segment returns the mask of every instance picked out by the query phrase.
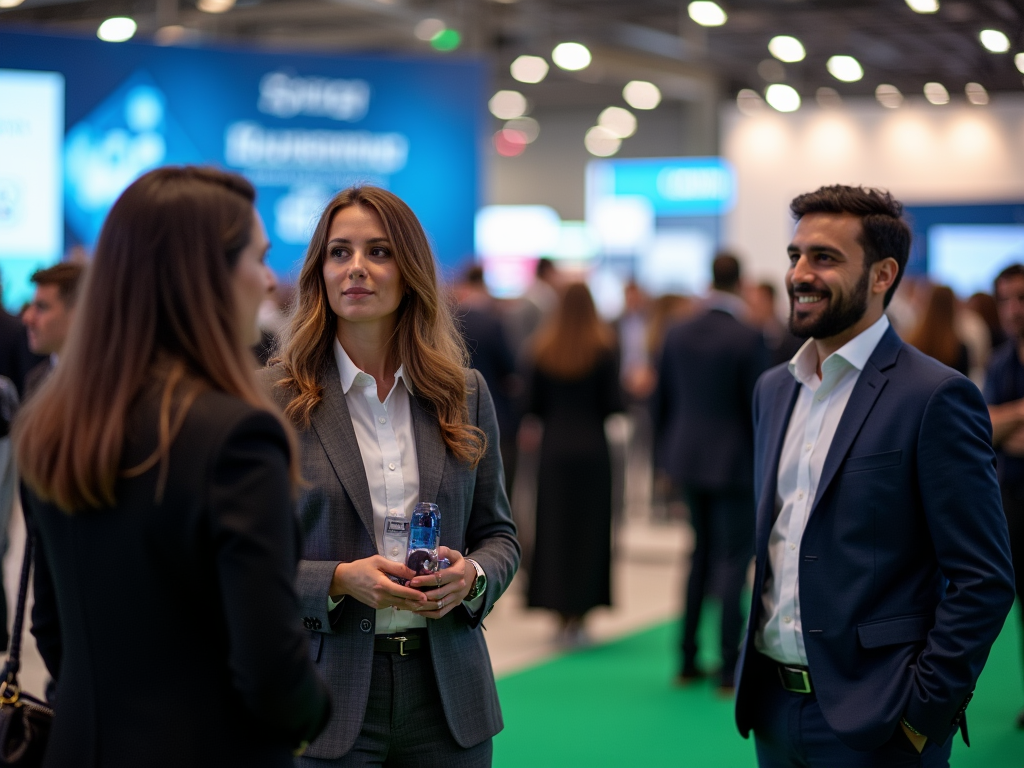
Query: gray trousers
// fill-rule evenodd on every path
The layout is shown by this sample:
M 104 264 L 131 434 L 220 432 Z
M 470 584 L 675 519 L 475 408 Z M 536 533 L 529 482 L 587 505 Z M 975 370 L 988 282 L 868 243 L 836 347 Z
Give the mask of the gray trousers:
M 374 653 L 369 699 L 362 728 L 352 749 L 341 758 L 330 760 L 302 757 L 295 759 L 298 768 L 490 768 L 492 758 L 492 740 L 488 739 L 468 749 L 460 747 L 452 736 L 445 718 L 428 649 L 423 649 L 403 657 L 397 654 Z

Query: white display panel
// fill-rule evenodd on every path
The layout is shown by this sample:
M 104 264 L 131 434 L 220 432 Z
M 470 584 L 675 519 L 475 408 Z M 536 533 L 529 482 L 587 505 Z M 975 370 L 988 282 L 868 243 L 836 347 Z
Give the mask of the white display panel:
M 0 272 L 3 282 L 3 302 L 9 307 L 18 307 L 32 296 L 28 277 L 35 269 L 52 264 L 61 259 L 63 248 L 62 154 L 64 130 L 64 76 L 58 73 L 0 69 Z
M 1024 263 L 1024 225 L 958 225 L 933 225 L 928 231 L 928 271 L 930 279 L 937 284 L 948 285 L 961 297 L 965 298 L 976 292 L 991 292 L 994 277 L 1004 268 L 1013 263 Z

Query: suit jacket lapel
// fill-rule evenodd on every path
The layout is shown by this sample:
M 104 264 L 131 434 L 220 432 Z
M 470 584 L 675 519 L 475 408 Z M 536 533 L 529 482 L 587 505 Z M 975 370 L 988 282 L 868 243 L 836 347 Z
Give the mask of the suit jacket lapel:
M 771 414 L 767 444 L 770 448 L 771 452 L 765 465 L 765 475 L 762 480 L 759 515 L 759 519 L 774 521 L 776 515 L 775 500 L 777 489 L 778 467 L 789 421 L 799 393 L 800 384 L 796 379 L 790 376 L 785 386 L 780 388 Z
M 824 463 L 811 513 L 813 513 L 850 449 L 888 379 L 882 372 L 893 365 L 903 343 L 890 326 L 879 342 L 860 375 L 838 425 Z
M 314 409 L 311 420 L 311 424 L 339 480 L 352 501 L 356 511 L 366 528 L 372 542 L 377 542 L 370 495 L 364 467 L 341 382 L 336 369 L 333 365 L 321 376 L 320 383 L 323 388 L 323 398 L 319 407 Z
M 436 503 L 446 460 L 446 446 L 442 438 L 437 420 L 429 403 L 416 396 L 411 396 L 410 408 L 416 445 L 419 474 L 420 500 L 431 503 Z M 446 511 L 442 509 L 440 514 L 444 515 Z

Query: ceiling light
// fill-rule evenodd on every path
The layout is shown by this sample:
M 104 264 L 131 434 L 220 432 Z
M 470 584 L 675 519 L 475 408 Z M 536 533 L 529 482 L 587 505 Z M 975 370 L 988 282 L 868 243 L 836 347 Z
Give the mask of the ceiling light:
M 1014 57 L 1014 63 L 1019 72 L 1024 73 L 1024 53 L 1017 53 Z
M 591 63 L 592 57 L 588 48 L 580 43 L 572 42 L 564 42 L 556 46 L 552 53 L 552 59 L 556 65 L 565 70 L 576 71 L 584 69 Z
M 154 40 L 158 45 L 165 46 L 174 45 L 184 39 L 189 32 L 183 25 L 166 25 L 158 29 L 154 35 Z
M 759 93 L 751 89 L 741 89 L 737 95 L 737 107 L 741 113 L 749 116 L 753 116 L 762 112 L 765 106 L 764 102 Z
M 493 137 L 493 143 L 498 154 L 504 157 L 514 157 L 523 153 L 528 142 L 524 134 L 517 130 L 513 129 L 504 128 L 497 131 Z
M 0 0 L 0 8 L 11 8 L 19 6 L 25 0 Z
M 637 119 L 632 113 L 622 107 L 611 106 L 601 112 L 598 119 L 598 125 L 608 130 L 619 139 L 624 139 L 633 135 L 637 128 Z
M 990 29 L 984 29 L 979 34 L 979 38 L 983 46 L 989 51 L 993 53 L 1006 53 L 1010 48 L 1010 41 L 1006 34 L 998 30 Z
M 457 30 L 448 28 L 434 36 L 430 41 L 430 45 L 435 49 L 441 51 L 452 51 L 459 47 L 461 43 L 461 35 Z
M 837 55 L 829 58 L 826 65 L 829 72 L 835 78 L 844 82 L 856 82 L 863 78 L 864 72 L 859 62 L 854 57 L 845 55 Z
M 524 116 L 512 119 L 505 123 L 504 128 L 517 131 L 523 135 L 527 143 L 532 143 L 538 138 L 540 131 L 540 127 L 538 121 L 531 117 Z
M 498 90 L 488 102 L 489 111 L 496 117 L 503 120 L 509 120 L 523 116 L 527 110 L 527 100 L 520 92 L 512 90 Z
M 968 100 L 971 104 L 979 106 L 987 105 L 989 102 L 989 95 L 984 86 L 978 83 L 970 82 L 965 87 L 965 93 Z
M 231 9 L 235 4 L 235 0 L 199 0 L 196 7 L 201 11 L 216 14 L 223 13 Z
M 805 58 L 806 54 L 805 48 L 799 40 L 790 36 L 781 35 L 772 38 L 768 45 L 768 50 L 775 58 L 787 63 L 792 63 L 801 61 Z
M 135 21 L 127 17 L 113 17 L 102 22 L 97 31 L 97 37 L 102 40 L 108 42 L 123 42 L 132 38 L 137 30 L 137 25 Z
M 934 105 L 947 105 L 950 100 L 949 94 L 946 88 L 941 83 L 935 82 L 928 82 L 924 87 L 924 95 L 929 102 Z
M 724 10 L 715 2 L 707 0 L 696 0 L 688 4 L 688 11 L 690 18 L 698 24 L 709 27 L 716 26 L 720 26 L 726 23 L 728 17 Z
M 826 109 L 834 109 L 842 106 L 842 98 L 838 92 L 834 88 L 828 87 L 819 87 L 816 92 L 816 101 L 819 107 Z
M 617 153 L 621 145 L 621 140 L 613 134 L 607 129 L 600 126 L 594 126 L 587 131 L 584 138 L 584 143 L 588 151 L 592 154 L 599 157 L 608 157 Z
M 792 112 L 798 110 L 801 104 L 801 98 L 795 89 L 788 85 L 782 84 L 772 84 L 766 89 L 765 96 L 767 103 L 775 109 L 781 112 Z
M 875 95 L 878 102 L 883 106 L 890 109 L 898 108 L 903 103 L 903 96 L 899 89 L 892 85 L 888 84 L 879 84 L 875 90 Z
M 657 107 L 660 103 L 662 96 L 660 89 L 652 83 L 647 81 L 631 81 L 623 88 L 623 98 L 632 108 L 644 110 L 651 110 Z
M 543 57 L 528 55 L 521 55 L 514 60 L 510 67 L 510 72 L 513 78 L 519 82 L 535 84 L 544 80 L 549 70 L 549 65 Z
M 428 18 L 420 21 L 414 28 L 414 35 L 419 39 L 428 42 L 445 30 L 446 26 L 445 22 L 435 18 Z
M 937 12 L 939 9 L 939 0 L 906 0 L 907 5 L 915 12 L 924 14 Z

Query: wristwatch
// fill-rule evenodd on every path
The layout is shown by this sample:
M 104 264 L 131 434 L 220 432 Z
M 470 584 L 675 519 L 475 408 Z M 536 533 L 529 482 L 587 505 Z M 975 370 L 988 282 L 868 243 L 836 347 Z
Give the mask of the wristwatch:
M 472 587 L 465 600 L 470 601 L 474 600 L 485 592 L 487 584 L 487 577 L 481 566 L 474 560 L 470 558 L 465 559 L 474 566 L 477 575 Z

